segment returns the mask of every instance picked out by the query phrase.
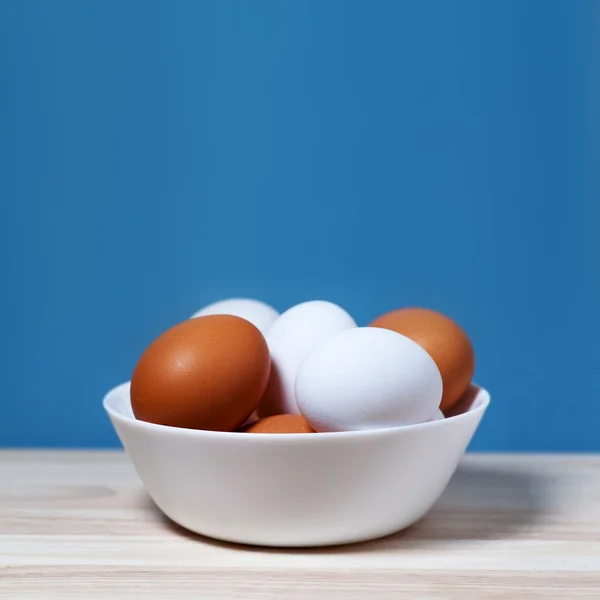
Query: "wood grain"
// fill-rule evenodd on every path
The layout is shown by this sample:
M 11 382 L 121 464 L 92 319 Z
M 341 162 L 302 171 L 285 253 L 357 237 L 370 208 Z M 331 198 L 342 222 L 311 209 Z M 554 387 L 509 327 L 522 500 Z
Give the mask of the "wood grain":
M 281 550 L 252 548 L 216 542 L 188 533 L 165 519 L 150 501 L 126 456 L 119 452 L 56 452 L 0 451 L 0 598 L 141 598 L 300 599 L 362 600 L 366 598 L 398 599 L 403 591 L 414 600 L 559 599 L 600 599 L 600 456 L 467 455 L 440 501 L 424 520 L 406 531 L 381 540 L 350 546 L 313 550 Z

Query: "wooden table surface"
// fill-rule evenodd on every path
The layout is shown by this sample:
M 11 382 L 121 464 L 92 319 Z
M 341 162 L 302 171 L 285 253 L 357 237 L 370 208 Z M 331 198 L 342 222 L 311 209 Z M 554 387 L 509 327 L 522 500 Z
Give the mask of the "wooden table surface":
M 0 456 L 0 598 L 89 599 L 152 598 L 253 599 L 337 599 L 484 600 L 492 598 L 560 600 L 600 599 L 600 456 L 467 455 L 440 501 L 424 520 L 406 531 L 381 540 L 352 546 L 313 550 L 269 550 L 219 543 L 188 533 L 166 520 L 148 498 L 127 457 L 120 452 L 59 452 L 1 451 Z

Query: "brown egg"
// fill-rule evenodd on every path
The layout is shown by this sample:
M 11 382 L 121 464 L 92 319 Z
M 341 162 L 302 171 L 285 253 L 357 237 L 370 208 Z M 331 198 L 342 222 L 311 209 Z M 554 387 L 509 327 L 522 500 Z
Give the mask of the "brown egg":
M 256 408 L 267 385 L 270 369 L 270 355 L 266 341 L 258 329 L 248 321 L 232 315 L 210 315 L 187 320 L 173 327 L 154 340 L 144 352 L 136 365 L 131 382 L 131 405 L 136 419 L 159 424 L 187 428 L 222 431 L 232 431 L 241 425 Z
M 405 308 L 390 312 L 381 316 L 372 322 L 369 326 L 389 329 L 402 334 L 416 342 L 428 352 L 439 368 L 443 383 L 443 393 L 440 408 L 444 411 L 452 407 L 461 397 L 467 389 L 473 376 L 475 365 L 475 360 L 473 348 L 467 335 L 459 325 L 449 318 L 438 312 L 429 309 L 419 308 Z
M 479 387 L 471 383 L 463 395 L 448 409 L 444 412 L 444 416 L 447 418 L 459 415 L 468 412 L 471 408 L 477 396 L 480 391 Z
M 285 434 L 300 433 L 315 433 L 306 420 L 302 415 L 294 414 L 282 414 L 267 417 L 249 425 L 244 429 L 248 433 L 268 433 L 272 434 L 281 433 Z

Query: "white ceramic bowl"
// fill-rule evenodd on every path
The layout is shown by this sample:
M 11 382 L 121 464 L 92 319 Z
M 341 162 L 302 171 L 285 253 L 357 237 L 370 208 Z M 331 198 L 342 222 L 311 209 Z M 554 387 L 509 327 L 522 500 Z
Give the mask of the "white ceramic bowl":
M 274 546 L 317 546 L 356 542 L 387 535 L 407 527 L 424 516 L 443 492 L 466 449 L 489 403 L 489 393 L 475 387 L 466 411 L 450 418 L 417 425 L 367 431 L 313 434 L 258 434 L 213 432 L 162 426 L 135 420 L 130 405 L 128 382 L 110 391 L 104 399 L 104 405 L 122 443 L 152 499 L 169 518 L 185 528 L 209 537 L 246 544 Z

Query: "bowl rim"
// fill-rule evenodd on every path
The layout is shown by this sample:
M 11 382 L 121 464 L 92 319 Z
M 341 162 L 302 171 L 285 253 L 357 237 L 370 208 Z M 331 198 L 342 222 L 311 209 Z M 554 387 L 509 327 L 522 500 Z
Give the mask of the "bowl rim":
M 130 385 L 130 381 L 126 381 L 110 389 L 103 398 L 103 408 L 111 419 L 127 426 L 161 434 L 175 435 L 181 437 L 198 438 L 217 440 L 248 440 L 255 439 L 265 441 L 271 440 L 280 442 L 285 439 L 293 443 L 308 439 L 312 444 L 316 441 L 313 436 L 305 433 L 259 433 L 251 434 L 241 431 L 218 431 L 194 429 L 164 425 L 139 420 L 132 416 L 125 415 L 111 406 L 111 399 L 126 386 Z M 470 418 L 477 417 L 481 418 L 491 402 L 491 397 L 488 390 L 473 381 L 472 385 L 479 389 L 470 408 L 462 413 L 442 419 L 415 424 L 380 428 L 334 432 L 319 432 L 317 438 L 321 440 L 344 440 L 374 437 L 438 427 L 448 427 Z

